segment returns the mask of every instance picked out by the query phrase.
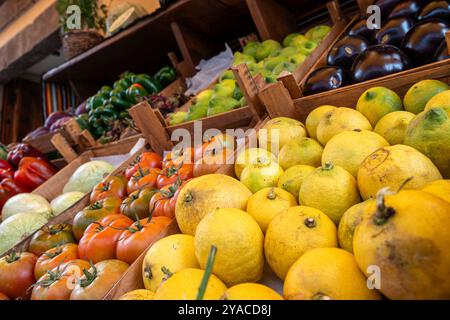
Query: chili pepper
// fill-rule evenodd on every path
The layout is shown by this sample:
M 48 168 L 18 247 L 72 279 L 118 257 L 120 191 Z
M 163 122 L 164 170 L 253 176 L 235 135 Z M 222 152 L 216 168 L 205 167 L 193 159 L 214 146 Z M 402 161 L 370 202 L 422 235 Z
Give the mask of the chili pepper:
M 17 167 L 22 159 L 22 158 L 27 157 L 34 157 L 38 158 L 45 159 L 44 155 L 38 150 L 33 147 L 32 146 L 25 143 L 21 143 L 17 145 L 8 153 L 8 162 L 14 166 L 15 167 Z
M 21 160 L 18 170 L 14 173 L 14 180 L 19 184 L 28 187 L 33 190 L 39 186 L 51 177 L 56 173 L 56 171 L 53 166 L 45 161 L 36 158 L 30 157 L 26 157 Z
M 14 180 L 11 178 L 5 178 L 7 179 L 3 179 L 0 183 L 0 187 L 1 187 L 11 193 L 16 194 L 22 193 L 26 193 L 31 191 L 29 187 L 24 185 L 19 182 Z
M 8 161 L 1 159 L 0 160 L 0 169 L 11 170 L 13 170 L 13 168 Z
M 155 74 L 154 79 L 156 80 L 164 87 L 176 80 L 177 76 L 177 74 L 174 68 L 167 66 L 161 69 Z
M 0 169 L 0 181 L 1 181 L 6 178 L 8 178 L 12 179 L 14 174 L 12 170 L 6 169 Z

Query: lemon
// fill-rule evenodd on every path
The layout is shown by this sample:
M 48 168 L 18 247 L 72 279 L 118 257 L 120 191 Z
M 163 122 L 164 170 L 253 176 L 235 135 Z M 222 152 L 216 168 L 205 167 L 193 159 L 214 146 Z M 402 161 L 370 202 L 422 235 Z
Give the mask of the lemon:
M 155 294 L 153 300 L 196 300 L 198 292 L 204 273 L 204 270 L 188 268 L 177 272 L 160 285 Z M 219 278 L 212 274 L 211 275 L 207 284 L 204 296 L 204 300 L 219 300 L 227 290 L 227 288 L 223 282 Z
M 429 100 L 438 94 L 446 90 L 450 89 L 448 85 L 443 82 L 436 80 L 426 79 L 428 80 L 423 80 L 413 85 L 407 92 L 403 100 L 404 106 L 406 110 L 412 113 L 417 114 L 423 111 Z
M 450 178 L 450 107 L 446 108 L 436 108 L 425 111 L 416 116 L 410 123 L 407 128 L 405 136 L 404 144 L 412 147 L 421 152 L 433 161 L 433 162 L 440 171 L 444 178 Z
M 335 166 L 331 163 L 327 163 L 322 167 L 317 169 L 305 178 L 300 189 L 299 200 L 300 204 L 318 209 L 323 212 L 337 224 L 339 223 L 341 217 L 347 209 L 361 201 L 357 187 L 355 178 L 348 172 L 340 166 Z
M 321 247 L 337 247 L 337 229 L 333 222 L 323 213 L 319 210 L 309 207 L 300 206 L 290 208 L 275 217 L 269 225 L 266 234 L 264 248 L 267 261 L 269 265 L 274 272 L 280 279 L 284 279 L 289 269 L 296 260 L 309 250 Z
M 264 234 L 265 233 L 269 224 L 274 217 L 285 210 L 289 208 L 297 205 L 297 202 L 293 195 L 283 189 L 277 188 L 266 188 L 259 191 L 250 197 L 247 204 L 247 211 L 259 225 Z
M 240 180 L 251 192 L 255 193 L 260 190 L 264 188 L 277 186 L 279 179 L 284 172 L 280 165 L 275 162 L 270 162 L 268 163 L 261 163 L 251 164 L 245 167 L 241 174 Z
M 237 178 L 239 179 L 243 170 L 247 165 L 252 164 L 259 162 L 267 163 L 272 162 L 277 162 L 277 157 L 265 149 L 257 148 L 248 148 L 241 151 L 238 155 L 235 162 L 235 173 Z
M 137 289 L 139 290 L 134 290 L 127 293 L 120 297 L 119 300 L 153 300 L 154 292 L 153 292 L 149 290 L 141 289 Z
M 270 288 L 264 285 L 256 283 L 243 283 L 234 286 L 228 289 L 225 294 L 222 300 L 284 300 L 277 292 Z
M 198 224 L 204 216 L 218 208 L 233 208 L 246 209 L 248 199 L 252 193 L 242 183 L 235 179 L 225 175 L 219 174 L 209 174 L 190 180 L 181 190 L 176 203 L 175 213 L 177 222 L 180 229 L 184 234 L 194 235 Z
M 285 170 L 293 166 L 298 165 L 307 165 L 315 167 L 321 166 L 320 165 L 323 148 L 320 143 L 313 139 L 304 137 L 300 139 L 291 141 L 285 144 L 281 149 L 279 155 L 279 163 L 281 167 Z
M 325 105 L 317 108 L 311 111 L 308 116 L 305 123 L 307 131 L 310 137 L 314 139 L 317 139 L 317 127 L 322 116 L 329 111 L 336 109 L 337 107 L 329 105 Z
M 370 122 L 372 126 L 375 126 L 380 119 L 387 114 L 391 112 L 403 110 L 401 98 L 393 91 L 387 88 L 383 87 L 373 87 L 364 92 L 359 99 L 357 103 L 356 110 L 362 113 Z
M 393 145 L 398 144 L 403 144 L 405 136 L 407 127 L 410 122 L 415 116 L 413 113 L 405 111 L 397 111 L 388 114 L 381 118 L 378 122 L 373 131 L 386 139 L 389 144 Z
M 338 234 L 339 246 L 343 249 L 353 254 L 353 238 L 354 232 L 357 226 L 361 221 L 365 208 L 374 200 L 367 200 L 353 206 L 346 211 L 343 215 L 340 221 L 338 229 Z
M 259 226 L 248 213 L 237 209 L 218 209 L 207 215 L 199 224 L 195 238 L 195 254 L 201 267 L 205 268 L 210 249 L 212 245 L 217 246 L 217 253 L 213 269 L 213 273 L 230 286 L 246 282 L 257 282 L 262 276 L 264 263 L 263 246 L 264 236 Z
M 450 90 L 446 90 L 432 97 L 428 102 L 425 107 L 424 111 L 427 111 L 433 108 L 440 107 L 440 108 L 445 107 L 450 107 Z
M 380 299 L 379 293 L 375 290 L 368 289 L 365 277 L 358 268 L 353 255 L 344 250 L 336 248 L 318 248 L 309 251 L 300 257 L 290 269 L 286 277 L 283 294 L 286 299 L 291 300 L 375 300 Z
M 142 268 L 143 281 L 145 288 L 154 292 L 159 286 L 161 282 L 171 274 L 186 268 L 200 268 L 195 257 L 194 244 L 194 237 L 189 235 L 175 234 L 159 240 L 152 245 L 147 252 L 144 258 Z
M 277 155 L 280 149 L 288 142 L 294 139 L 298 139 L 307 136 L 306 130 L 304 124 L 297 120 L 285 117 L 278 117 L 268 121 L 258 132 L 258 138 L 259 146 L 264 149 L 271 151 L 273 154 Z
M 320 142 L 324 147 L 330 139 L 334 136 L 344 131 L 357 129 L 362 130 L 368 130 L 372 131 L 373 129 L 369 121 L 362 114 L 355 110 L 349 108 L 341 107 L 327 112 L 321 118 L 318 125 L 317 130 L 317 137 Z
M 444 200 L 422 191 L 414 190 L 403 190 L 396 194 L 383 196 L 381 192 L 376 202 L 368 206 L 364 213 L 363 219 L 356 229 L 354 236 L 354 251 L 356 260 L 361 270 L 369 275 L 376 275 L 373 270 L 376 265 L 379 280 L 380 290 L 388 299 L 450 299 L 450 278 L 448 277 L 450 268 L 450 234 L 447 229 L 450 224 L 450 204 Z
M 322 166 L 329 162 L 342 167 L 356 178 L 360 164 L 364 161 L 365 158 L 379 148 L 390 145 L 382 136 L 381 136 L 371 131 L 365 130 L 361 131 L 357 130 L 345 131 L 331 138 L 325 147 L 322 156 Z
M 292 167 L 291 167 L 284 172 L 281 176 L 278 182 L 278 188 L 281 188 L 291 193 L 295 198 L 298 202 L 298 198 L 301 185 L 306 176 L 315 170 L 315 168 L 311 166 L 303 165 L 297 165 Z
M 364 160 L 358 172 L 357 181 L 360 193 L 364 200 L 375 197 L 378 191 L 385 187 L 389 187 L 393 190 L 398 190 L 402 185 L 404 189 L 418 189 L 433 181 L 443 179 L 435 165 L 424 155 L 415 149 L 404 145 L 396 145 L 378 149 Z
M 450 180 L 436 180 L 424 186 L 421 190 L 428 193 L 432 194 L 450 203 Z

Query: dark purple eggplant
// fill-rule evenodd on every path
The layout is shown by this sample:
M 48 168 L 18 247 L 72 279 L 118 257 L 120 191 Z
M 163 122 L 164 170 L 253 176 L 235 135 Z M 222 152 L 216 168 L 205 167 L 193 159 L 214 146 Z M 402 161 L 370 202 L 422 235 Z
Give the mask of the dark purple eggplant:
M 50 132 L 49 131 L 45 126 L 41 126 L 26 135 L 23 140 L 26 141 L 32 139 L 34 139 L 38 137 L 46 134 Z
M 50 114 L 47 118 L 44 124 L 45 127 L 49 129 L 53 124 L 54 123 L 58 120 L 65 117 L 70 116 L 70 115 L 68 112 L 58 111 Z
M 370 29 L 367 26 L 367 20 L 365 19 L 359 19 L 361 20 L 356 21 L 350 29 L 347 34 L 350 36 L 357 36 L 362 37 L 368 41 L 372 41 L 373 35 L 376 30 Z
M 350 69 L 354 61 L 358 55 L 370 46 L 369 42 L 362 37 L 354 36 L 345 36 L 334 45 L 331 49 L 328 54 L 327 61 L 328 65 L 333 66 L 339 66 L 345 69 Z
M 416 66 L 424 65 L 433 61 L 433 58 L 439 46 L 445 38 L 445 33 L 450 30 L 449 25 L 442 20 L 425 20 L 427 21 L 420 22 L 407 33 L 402 43 L 402 50 L 406 53 Z
M 71 116 L 67 116 L 59 119 L 52 124 L 49 130 L 49 131 L 53 133 L 58 131 L 59 130 L 63 128 L 64 124 L 72 119 L 72 117 Z
M 379 0 L 375 2 L 375 6 L 376 4 L 380 8 L 382 20 L 388 19 L 387 18 L 394 7 L 398 4 L 402 2 L 402 0 Z
M 400 72 L 408 69 L 411 67 L 411 63 L 409 59 L 401 50 L 394 46 L 390 45 L 375 45 L 370 47 L 357 57 L 352 67 L 352 78 L 355 83 L 361 82 L 369 80 Z
M 308 77 L 305 84 L 304 91 L 304 95 L 309 95 L 331 90 L 339 88 L 350 84 L 350 77 L 347 71 L 340 67 L 333 67 L 327 66 L 314 70 Z
M 444 40 L 439 47 L 435 55 L 434 60 L 435 61 L 440 61 L 445 60 L 450 58 L 450 54 L 448 49 L 447 42 Z
M 421 7 L 421 1 L 417 0 L 410 0 L 408 1 L 403 1 L 396 5 L 390 13 L 388 17 L 388 19 L 392 19 L 402 17 L 409 17 L 415 19 L 418 15 L 420 11 Z
M 75 115 L 82 115 L 80 114 L 88 113 L 86 106 L 87 108 L 87 102 L 85 101 L 76 108 Z
M 446 1 L 432 1 L 423 7 L 418 16 L 418 20 L 420 21 L 428 19 L 431 19 L 438 18 L 446 20 L 448 23 L 450 20 L 450 4 Z
M 403 39 L 407 33 L 414 25 L 413 21 L 407 17 L 401 17 L 399 18 L 390 19 L 385 23 L 384 23 L 382 28 L 375 34 L 374 38 L 376 44 L 388 44 L 400 47 Z

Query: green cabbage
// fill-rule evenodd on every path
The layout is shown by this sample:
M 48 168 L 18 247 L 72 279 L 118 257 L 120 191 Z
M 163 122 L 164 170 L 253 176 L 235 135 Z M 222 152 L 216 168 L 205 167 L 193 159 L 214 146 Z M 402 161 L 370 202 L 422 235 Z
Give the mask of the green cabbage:
M 50 219 L 52 216 L 52 210 L 50 205 L 46 199 L 40 195 L 28 193 L 23 193 L 14 196 L 7 201 L 4 205 L 2 212 L 2 219 L 3 221 L 16 214 L 21 213 L 34 213 L 43 215 L 45 218 Z
M 72 192 L 79 192 L 86 193 L 91 192 L 95 185 L 96 185 L 104 179 L 104 176 L 110 173 L 114 170 L 113 166 L 107 162 L 103 161 L 91 161 L 80 166 L 73 174 L 69 180 L 64 187 L 63 193 Z
M 80 200 L 85 194 L 81 192 L 69 192 L 61 195 L 57 197 L 50 203 L 54 217 L 60 214 Z

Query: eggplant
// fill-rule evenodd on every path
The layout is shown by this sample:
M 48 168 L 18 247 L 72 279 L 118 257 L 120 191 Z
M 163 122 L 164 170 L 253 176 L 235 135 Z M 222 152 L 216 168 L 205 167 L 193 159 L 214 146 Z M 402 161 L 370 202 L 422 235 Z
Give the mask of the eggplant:
M 414 63 L 417 66 L 423 65 L 432 62 L 435 54 L 439 46 L 445 39 L 445 33 L 450 31 L 450 27 L 444 20 L 426 20 L 419 23 L 407 33 L 402 43 L 402 49 Z
M 355 83 L 361 82 L 369 80 L 400 72 L 411 68 L 411 63 L 408 57 L 398 48 L 392 45 L 386 45 L 375 45 L 370 47 L 357 57 L 352 67 L 351 74 L 352 72 L 352 78 Z
M 354 36 L 345 36 L 334 45 L 329 52 L 327 57 L 327 61 L 328 65 L 333 66 L 339 66 L 345 69 L 350 69 L 354 61 L 358 55 L 370 46 L 369 42 L 362 37 Z
M 45 121 L 44 126 L 48 129 L 58 120 L 65 117 L 70 116 L 70 115 L 68 112 L 58 111 L 50 114 Z
M 396 5 L 390 13 L 388 17 L 388 19 L 390 19 L 402 17 L 409 17 L 414 19 L 417 18 L 421 8 L 421 1 L 417 0 L 411 0 L 407 1 L 403 1 Z
M 378 32 L 375 33 L 374 38 L 374 42 L 377 44 L 388 44 L 400 47 L 403 39 L 409 30 L 413 28 L 414 22 L 410 18 L 406 17 L 401 17 L 399 18 L 389 19 Z
M 49 129 L 44 126 L 41 126 L 26 135 L 26 137 L 24 137 L 23 141 L 27 141 L 33 139 L 34 139 L 41 136 L 49 133 Z
M 428 19 L 433 19 L 438 18 L 446 20 L 448 23 L 450 20 L 450 4 L 446 1 L 432 1 L 425 6 L 423 7 L 418 16 L 418 20 L 421 21 Z
M 358 36 L 363 38 L 367 40 L 367 41 L 371 41 L 372 38 L 375 31 L 374 29 L 369 29 L 367 26 L 367 20 L 363 18 L 355 22 L 348 32 L 347 35 L 352 36 Z
M 70 116 L 65 116 L 67 117 L 63 117 L 54 122 L 49 129 L 50 132 L 53 133 L 58 131 L 59 130 L 63 128 L 64 124 L 72 119 L 72 117 Z
M 87 102 L 85 101 L 76 108 L 75 113 L 76 116 L 86 113 L 88 113 L 87 108 Z
M 392 10 L 395 6 L 402 2 L 402 0 L 379 0 L 375 2 L 375 6 L 376 5 L 380 8 L 382 21 L 383 20 L 387 19 L 387 18 Z
M 315 70 L 309 75 L 305 83 L 304 92 L 305 95 L 309 95 L 331 90 L 339 88 L 350 84 L 350 77 L 347 71 L 340 67 L 334 67 L 326 66 Z
M 450 55 L 448 49 L 447 42 L 444 40 L 439 47 L 435 55 L 434 60 L 435 61 L 441 61 L 450 58 Z

